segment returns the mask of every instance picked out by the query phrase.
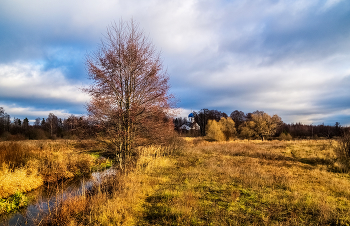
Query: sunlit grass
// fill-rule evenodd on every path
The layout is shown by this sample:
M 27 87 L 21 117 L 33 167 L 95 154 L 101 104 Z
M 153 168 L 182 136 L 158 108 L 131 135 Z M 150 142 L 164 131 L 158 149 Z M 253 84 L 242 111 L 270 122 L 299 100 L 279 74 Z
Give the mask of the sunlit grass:
M 0 197 L 3 201 L 0 207 L 0 212 L 8 212 L 8 205 L 3 203 L 13 203 L 9 201 L 13 199 L 15 194 L 28 192 L 39 187 L 45 183 L 54 182 L 61 180 L 70 178 L 91 172 L 94 169 L 98 170 L 108 168 L 112 164 L 110 160 L 103 158 L 98 158 L 87 153 L 95 143 L 91 141 L 82 142 L 63 140 L 54 141 L 48 140 L 46 141 L 28 141 L 6 142 L 0 142 Z
M 177 151 L 168 156 L 169 150 L 161 147 L 149 147 L 141 150 L 141 156 L 135 169 L 127 174 L 119 174 L 115 177 L 107 178 L 105 182 L 96 188 L 96 192 L 90 195 L 74 199 L 63 204 L 64 212 L 57 211 L 57 215 L 47 219 L 52 223 L 77 225 L 81 224 L 102 225 L 343 225 L 350 224 L 350 175 L 334 170 L 336 159 L 333 149 L 337 146 L 337 142 L 325 140 L 319 141 L 257 141 L 239 140 L 227 142 L 209 142 L 196 138 L 187 140 L 188 145 L 181 151 Z
M 43 181 L 42 177 L 38 174 L 38 172 L 37 168 L 21 168 L 13 170 L 10 170 L 7 165 L 3 164 L 0 171 L 0 198 L 5 198 L 17 192 L 26 192 L 36 188 L 42 185 Z

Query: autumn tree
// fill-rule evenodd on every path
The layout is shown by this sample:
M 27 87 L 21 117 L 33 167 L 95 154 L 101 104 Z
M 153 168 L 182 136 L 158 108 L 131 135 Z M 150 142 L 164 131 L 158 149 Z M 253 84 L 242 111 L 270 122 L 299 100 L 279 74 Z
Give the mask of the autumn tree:
M 218 111 L 219 110 L 213 110 L 203 109 L 198 112 L 194 112 L 195 120 L 198 124 L 200 127 L 201 135 L 204 136 L 206 135 L 207 127 L 208 120 L 214 120 L 219 121 L 222 117 L 226 118 L 228 117 L 226 113 Z
M 262 111 L 256 111 L 249 115 L 250 120 L 245 121 L 241 126 L 240 128 L 241 134 L 241 136 L 245 136 L 247 138 L 253 138 L 260 137 L 263 141 L 266 137 L 274 135 L 276 132 L 277 128 L 282 122 L 281 118 L 277 115 L 273 115 L 272 117 L 266 113 Z
M 225 135 L 222 131 L 219 123 L 215 120 L 208 120 L 207 126 L 207 130 L 206 133 L 209 138 L 218 141 L 222 141 L 226 140 Z
M 166 136 L 168 131 L 173 131 L 173 124 L 169 116 L 171 106 L 170 101 L 171 96 L 168 93 L 169 86 L 167 73 L 163 68 L 159 53 L 157 53 L 154 46 L 134 22 L 126 22 L 115 23 L 107 29 L 107 33 L 98 50 L 92 54 L 88 55 L 86 63 L 89 76 L 93 81 L 93 85 L 88 88 L 84 89 L 91 97 L 91 102 L 86 106 L 90 116 L 97 124 L 99 128 L 99 134 L 103 136 L 103 140 L 115 153 L 116 159 L 119 163 L 121 169 L 128 165 L 129 160 L 133 160 L 137 153 L 133 147 L 139 143 L 160 140 Z
M 224 118 L 226 117 L 222 117 L 219 122 L 219 124 L 220 128 L 224 135 L 227 141 L 234 137 L 235 137 L 236 133 L 235 123 L 230 117 Z

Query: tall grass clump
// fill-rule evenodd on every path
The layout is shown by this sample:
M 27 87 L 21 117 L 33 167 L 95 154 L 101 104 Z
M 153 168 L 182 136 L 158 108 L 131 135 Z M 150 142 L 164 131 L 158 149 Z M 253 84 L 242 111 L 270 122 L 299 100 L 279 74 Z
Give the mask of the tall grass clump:
M 335 150 L 338 159 L 337 159 L 340 164 L 343 171 L 348 172 L 350 169 L 350 134 L 348 131 L 346 134 L 345 132 L 341 138 L 340 138 L 338 142 L 338 146 Z
M 13 194 L 17 192 L 27 192 L 36 188 L 40 187 L 43 183 L 43 179 L 38 173 L 37 168 L 33 167 L 20 168 L 13 170 L 9 169 L 8 165 L 3 164 L 0 169 L 0 198 L 6 198 Z
M 24 166 L 27 161 L 32 155 L 33 154 L 30 148 L 26 145 L 22 144 L 18 142 L 0 142 L 0 164 L 5 164 L 9 166 L 12 169 Z

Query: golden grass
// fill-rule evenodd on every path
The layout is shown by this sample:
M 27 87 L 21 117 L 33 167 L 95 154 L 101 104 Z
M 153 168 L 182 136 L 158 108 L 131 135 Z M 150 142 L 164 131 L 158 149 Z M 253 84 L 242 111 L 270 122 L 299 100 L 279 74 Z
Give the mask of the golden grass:
M 87 147 L 91 148 L 92 142 L 81 143 L 76 141 L 61 140 L 55 141 L 28 141 L 6 142 L 0 142 L 0 198 L 5 198 L 17 192 L 26 192 L 34 189 L 40 186 L 45 182 L 54 182 L 63 179 L 71 178 L 82 174 L 90 172 L 91 167 L 97 162 L 96 158 L 86 152 Z
M 51 218 L 51 222 L 57 222 L 60 218 L 59 224 L 74 225 L 86 224 L 93 225 L 343 225 L 350 224 L 350 178 L 349 174 L 334 172 L 335 158 L 334 149 L 338 144 L 334 141 L 252 141 L 242 140 L 210 143 L 199 139 L 187 139 L 188 145 L 182 152 L 177 152 L 170 156 L 164 154 L 164 149 L 157 147 L 143 148 L 141 157 L 135 170 L 129 173 L 106 179 L 105 183 L 97 188 L 97 192 L 89 196 L 84 196 L 65 203 L 65 212 Z M 80 205 L 78 212 L 76 208 L 70 212 L 66 210 Z
M 27 192 L 31 190 L 39 187 L 43 184 L 43 180 L 41 176 L 38 174 L 37 169 L 31 169 L 21 168 L 11 171 L 8 167 L 7 165 L 3 164 L 1 169 L 0 172 L 0 198 L 4 198 L 16 193 L 17 192 Z
M 150 146 L 152 147 L 140 148 L 141 156 L 134 170 L 126 174 L 117 174 L 117 176 L 106 177 L 104 182 L 93 189 L 93 195 L 84 195 L 77 197 L 73 197 L 67 200 L 57 207 L 56 213 L 47 217 L 42 223 L 50 225 L 78 225 L 82 224 L 91 225 L 137 225 L 138 219 L 143 217 L 145 199 L 149 196 L 152 195 L 159 183 L 165 183 L 167 180 L 163 178 L 158 179 L 146 174 L 154 172 L 161 167 L 169 167 L 173 166 L 173 161 L 163 155 L 169 152 L 166 148 Z

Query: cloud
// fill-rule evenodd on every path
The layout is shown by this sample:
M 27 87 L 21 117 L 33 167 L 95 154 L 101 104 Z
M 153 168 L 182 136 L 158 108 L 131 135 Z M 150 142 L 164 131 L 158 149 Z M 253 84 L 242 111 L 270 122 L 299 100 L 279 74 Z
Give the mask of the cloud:
M 44 71 L 42 65 L 24 64 L 16 63 L 11 65 L 0 65 L 0 96 L 6 98 L 24 98 L 47 99 L 51 100 L 60 99 L 70 102 L 80 104 L 84 103 L 89 100 L 87 96 L 82 93 L 78 86 L 80 84 L 72 84 L 65 78 L 62 71 L 58 68 Z
M 315 123 L 334 120 L 338 117 L 342 124 L 350 124 L 350 120 L 347 116 L 349 107 L 347 99 L 349 95 L 348 86 L 350 51 L 350 2 L 342 0 L 296 0 L 262 1 L 244 0 L 220 1 L 212 0 L 198 1 L 194 0 L 172 1 L 153 0 L 149 1 L 116 1 L 102 0 L 97 3 L 91 0 L 69 2 L 56 0 L 48 2 L 34 0 L 29 3 L 18 0 L 0 1 L 0 103 L 15 104 L 20 107 L 34 109 L 53 109 L 76 113 L 84 112 L 83 105 L 89 99 L 76 88 L 88 82 L 84 68 L 85 55 L 96 48 L 108 25 L 122 18 L 127 21 L 132 18 L 136 21 L 162 53 L 163 60 L 170 76 L 171 90 L 180 101 L 178 107 L 185 109 L 218 109 L 229 114 L 236 109 L 245 111 L 264 110 L 271 114 L 277 113 L 287 122 Z
M 70 113 L 65 110 L 43 110 L 31 107 L 23 107 L 13 104 L 11 105 L 1 105 L 5 110 L 6 113 L 13 117 L 19 118 L 22 119 L 27 118 L 31 120 L 29 121 L 32 121 L 37 118 L 47 118 L 50 113 L 56 114 L 55 115 L 59 118 L 66 118 L 72 114 Z
M 70 82 L 64 75 L 64 69 L 58 68 L 52 69 L 45 71 L 43 65 L 26 63 L 14 63 L 10 65 L 0 64 L 0 102 L 3 105 L 8 105 L 11 109 L 4 109 L 8 112 L 12 111 L 17 114 L 25 110 L 30 110 L 27 114 L 32 116 L 37 113 L 42 114 L 47 111 L 53 111 L 61 113 L 71 111 L 71 113 L 83 113 L 84 104 L 89 101 L 89 97 L 80 90 L 83 84 Z M 39 107 L 42 110 L 35 109 Z

